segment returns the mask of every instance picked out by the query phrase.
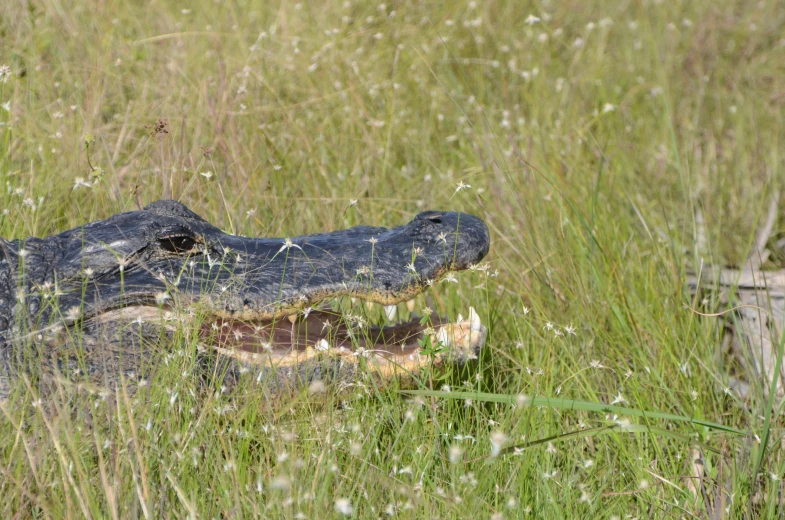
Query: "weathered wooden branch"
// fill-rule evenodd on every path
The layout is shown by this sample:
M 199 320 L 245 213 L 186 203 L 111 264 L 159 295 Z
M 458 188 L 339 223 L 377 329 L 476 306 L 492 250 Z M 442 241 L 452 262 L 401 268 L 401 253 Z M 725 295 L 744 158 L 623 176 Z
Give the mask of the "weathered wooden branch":
M 722 344 L 730 344 L 731 353 L 747 372 L 747 381 L 734 381 L 734 387 L 742 398 L 748 398 L 751 383 L 759 382 L 767 395 L 770 391 L 770 386 L 774 376 L 779 341 L 785 326 L 785 269 L 766 271 L 759 269 L 771 253 L 766 248 L 777 219 L 779 204 L 779 192 L 775 191 L 772 195 L 765 218 L 761 220 L 755 235 L 755 243 L 744 264 L 744 269 L 738 270 L 719 267 L 701 268 L 699 272 L 689 274 L 686 281 L 693 295 L 703 291 L 717 291 L 722 310 L 732 310 L 731 326 L 726 329 L 730 336 L 730 342 L 725 338 Z M 696 240 L 701 251 L 705 250 L 706 232 L 703 216 L 698 208 L 696 216 Z M 779 397 L 785 396 L 785 367 L 781 367 L 776 392 Z
M 768 271 L 715 268 L 707 268 L 696 274 L 689 274 L 686 281 L 693 295 L 704 291 L 715 292 L 720 299 L 722 310 L 732 310 L 731 325 L 727 332 L 731 334 L 730 346 L 732 354 L 748 372 L 749 384 L 759 382 L 767 394 L 774 374 L 777 352 L 781 335 L 785 324 L 785 270 Z M 780 382 L 777 386 L 777 396 L 785 396 L 785 366 L 780 371 Z M 740 390 L 741 397 L 746 398 L 745 392 Z M 739 388 L 749 388 L 744 385 L 735 385 Z

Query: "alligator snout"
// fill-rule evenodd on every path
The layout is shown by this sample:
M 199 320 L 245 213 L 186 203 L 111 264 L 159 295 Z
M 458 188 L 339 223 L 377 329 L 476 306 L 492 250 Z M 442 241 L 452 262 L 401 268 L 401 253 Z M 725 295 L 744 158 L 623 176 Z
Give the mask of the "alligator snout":
M 490 245 L 490 235 L 486 224 L 479 218 L 469 214 L 457 212 L 426 211 L 419 214 L 413 219 L 412 223 L 425 222 L 431 240 L 440 241 L 453 246 L 453 253 L 451 270 L 463 270 L 479 262 L 487 255 Z

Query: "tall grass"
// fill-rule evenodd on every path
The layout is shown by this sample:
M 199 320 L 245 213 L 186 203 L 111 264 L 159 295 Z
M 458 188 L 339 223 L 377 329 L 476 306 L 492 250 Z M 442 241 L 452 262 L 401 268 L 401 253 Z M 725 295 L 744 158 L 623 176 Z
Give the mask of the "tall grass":
M 422 209 L 457 209 L 483 216 L 492 232 L 491 273 L 472 272 L 431 289 L 435 310 L 455 316 L 474 305 L 491 331 L 481 363 L 452 373 L 420 374 L 418 397 L 366 380 L 343 392 L 275 398 L 250 383 L 231 395 L 206 393 L 190 372 L 192 344 L 177 341 L 149 385 L 134 395 L 67 392 L 41 403 L 32 386 L 21 386 L 0 420 L 0 516 L 53 518 L 172 518 L 377 516 L 481 518 L 777 517 L 783 490 L 782 420 L 778 409 L 767 423 L 768 450 L 758 453 L 768 407 L 761 381 L 752 381 L 753 395 L 745 402 L 730 389 L 730 376 L 746 377 L 723 356 L 718 327 L 687 310 L 682 272 L 698 262 L 737 265 L 745 259 L 761 208 L 782 183 L 785 86 L 785 23 L 779 2 L 527 2 L 232 2 L 5 2 L 0 9 L 0 137 L 0 235 L 7 239 L 50 234 L 164 197 L 174 197 L 228 231 L 255 236 L 290 236 L 359 224 L 398 225 Z M 696 210 L 706 221 L 706 249 L 696 248 Z M 520 406 L 517 395 L 536 397 L 535 406 Z

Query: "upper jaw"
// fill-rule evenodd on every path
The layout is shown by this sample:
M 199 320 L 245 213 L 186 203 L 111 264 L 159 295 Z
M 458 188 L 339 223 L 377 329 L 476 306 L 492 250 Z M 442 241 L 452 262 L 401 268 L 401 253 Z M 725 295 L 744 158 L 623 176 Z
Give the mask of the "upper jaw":
M 222 287 L 222 293 L 215 295 L 222 299 L 225 314 L 231 317 L 276 316 L 309 306 L 324 298 L 347 295 L 387 305 L 403 302 L 412 298 L 449 271 L 463 270 L 480 261 L 488 252 L 490 241 L 487 227 L 480 219 L 467 214 L 451 212 L 425 212 L 415 217 L 409 224 L 391 229 L 383 228 L 357 227 L 335 232 L 282 239 L 267 239 L 227 242 L 228 246 L 246 259 L 229 271 L 239 275 Z
M 178 303 L 185 306 L 201 301 L 214 315 L 236 319 L 272 319 L 312 305 L 325 298 L 342 295 L 354 296 L 384 304 L 393 304 L 411 299 L 448 271 L 465 269 L 478 262 L 487 254 L 490 244 L 488 228 L 479 218 L 464 213 L 428 211 L 415 216 L 408 224 L 394 228 L 360 226 L 334 232 L 287 238 L 249 238 L 225 234 L 191 212 L 181 215 L 161 214 L 146 210 L 116 215 L 110 219 L 64 233 L 59 239 L 69 241 L 70 247 L 56 272 L 59 282 L 61 314 L 78 308 L 80 317 L 90 317 L 115 308 L 137 304 Z M 194 239 L 193 250 L 181 253 L 161 249 L 169 237 L 189 236 Z
M 106 238 L 84 241 L 92 248 L 91 257 L 116 255 L 111 259 L 118 264 L 125 258 L 130 259 L 121 276 L 117 264 L 110 273 L 97 272 L 86 282 L 87 297 L 83 296 L 83 285 L 81 279 L 71 295 L 65 294 L 61 301 L 82 307 L 85 316 L 95 315 L 107 309 L 140 303 L 149 304 L 178 301 L 182 306 L 200 302 L 217 316 L 236 319 L 272 319 L 312 305 L 325 298 L 348 295 L 384 304 L 393 304 L 411 299 L 448 271 L 465 269 L 478 262 L 487 254 L 490 242 L 488 228 L 479 218 L 464 213 L 428 211 L 418 215 L 406 225 L 394 228 L 358 227 L 328 233 L 286 238 L 249 238 L 225 234 L 205 222 L 193 222 L 189 230 L 198 241 L 198 249 L 185 255 L 161 254 L 150 245 L 161 239 L 147 236 L 143 241 L 129 233 L 123 234 L 125 226 L 119 225 L 118 239 L 107 245 Z M 134 246 L 134 251 L 110 250 Z M 163 226 L 162 235 L 172 226 Z M 138 250 L 140 243 L 149 245 Z

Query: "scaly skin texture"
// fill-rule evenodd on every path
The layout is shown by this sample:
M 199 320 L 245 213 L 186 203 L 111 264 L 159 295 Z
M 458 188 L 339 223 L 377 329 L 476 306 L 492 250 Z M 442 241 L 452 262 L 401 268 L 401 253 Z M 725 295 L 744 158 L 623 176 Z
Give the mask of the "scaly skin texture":
M 174 329 L 170 320 L 149 320 L 150 310 L 192 316 L 196 314 L 210 320 L 265 323 L 307 308 L 326 298 L 347 295 L 389 305 L 408 300 L 448 271 L 465 269 L 481 260 L 488 252 L 490 241 L 486 224 L 469 214 L 430 211 L 417 215 L 409 224 L 392 229 L 360 226 L 344 230 L 291 238 L 249 238 L 226 234 L 176 201 L 158 201 L 141 210 L 123 213 L 50 237 L 0 242 L 0 398 L 7 396 L 14 375 L 26 366 L 47 373 L 87 374 L 97 383 L 114 383 L 121 374 L 133 376 L 141 371 L 163 338 L 170 342 Z M 140 323 L 133 326 L 135 314 Z

